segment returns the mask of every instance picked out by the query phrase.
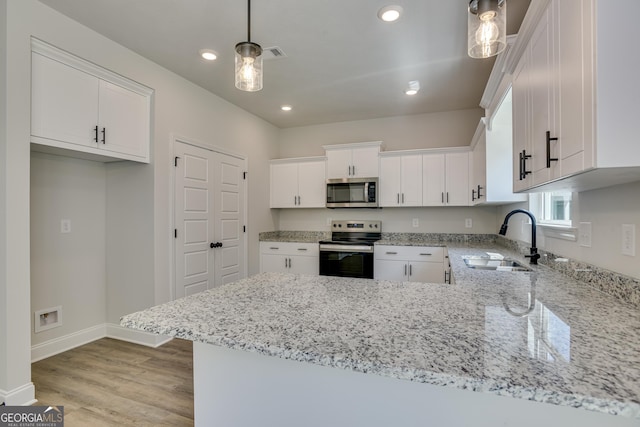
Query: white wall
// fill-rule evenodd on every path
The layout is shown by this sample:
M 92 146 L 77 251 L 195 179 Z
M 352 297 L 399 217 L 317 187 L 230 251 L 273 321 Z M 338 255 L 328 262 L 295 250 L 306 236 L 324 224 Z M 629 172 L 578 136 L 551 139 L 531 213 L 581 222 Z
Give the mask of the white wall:
M 35 334 L 32 326 L 31 344 L 34 345 L 104 323 L 106 308 L 106 172 L 104 163 L 33 153 L 31 160 L 31 312 L 62 305 L 62 326 Z M 61 219 L 69 219 L 71 223 L 71 233 L 61 234 Z
M 325 155 L 321 145 L 382 140 L 385 151 L 446 147 L 469 146 L 479 120 L 483 113 L 481 109 L 456 111 L 346 122 L 285 129 L 281 130 L 278 156 L 282 158 Z M 328 231 L 330 219 L 377 219 L 383 221 L 383 230 L 388 232 L 453 233 L 496 233 L 496 207 L 425 207 L 423 208 L 387 208 L 374 210 L 360 209 L 281 209 L 278 224 L 279 230 L 301 230 Z M 473 219 L 473 227 L 469 229 L 465 228 L 465 218 Z M 416 228 L 412 227 L 412 218 L 418 218 L 420 226 Z
M 636 257 L 625 256 L 621 254 L 622 242 L 622 224 L 636 224 L 636 245 L 640 244 L 640 182 L 627 184 L 574 194 L 572 212 L 572 219 L 576 228 L 580 222 L 592 222 L 592 246 L 588 248 L 579 246 L 579 242 L 575 242 L 544 236 L 542 230 L 538 231 L 538 247 L 556 254 L 575 259 L 609 270 L 640 279 L 640 248 L 636 247 Z M 520 226 L 510 226 L 507 237 L 516 240 L 530 242 L 530 233 L 527 228 L 523 234 Z M 528 203 L 521 203 L 501 207 L 498 213 L 498 218 L 501 223 L 505 215 L 513 208 L 528 208 Z M 518 215 L 521 219 L 512 218 L 510 222 L 514 221 L 526 220 L 526 216 Z
M 7 163 L 6 165 L 7 141 L 6 123 L 7 115 L 7 88 L 6 84 L 7 80 L 6 66 L 7 54 L 6 50 L 7 6 L 6 2 L 0 2 L 0 360 L 4 360 L 7 353 L 8 327 L 8 308 L 5 302 L 8 301 L 7 296 L 7 278 L 8 280 L 6 265 L 7 258 L 6 209 L 6 186 Z M 5 390 L 8 388 L 7 383 L 7 371 L 6 367 L 0 367 L 0 390 Z M 0 398 L 4 400 L 4 392 L 0 392 Z
M 277 214 L 268 209 L 268 159 L 276 158 L 278 129 L 43 5 L 35 0 L 1 2 L 2 9 L 7 8 L 6 20 L 7 52 L 2 56 L 6 66 L 6 97 L 1 97 L 6 112 L 6 131 L 1 137 L 3 188 L 0 192 L 1 221 L 0 234 L 7 245 L 0 252 L 4 275 L 0 278 L 1 310 L 0 394 L 19 395 L 14 402 L 27 403 L 34 394 L 30 382 L 30 347 L 31 341 L 29 217 L 30 133 L 30 35 L 36 37 L 154 89 L 152 128 L 152 165 L 107 165 L 106 276 L 108 321 L 117 322 L 120 315 L 169 300 L 170 295 L 171 219 L 170 180 L 173 134 L 231 150 L 248 157 L 250 176 L 248 194 L 249 273 L 258 272 L 258 232 L 276 228 Z

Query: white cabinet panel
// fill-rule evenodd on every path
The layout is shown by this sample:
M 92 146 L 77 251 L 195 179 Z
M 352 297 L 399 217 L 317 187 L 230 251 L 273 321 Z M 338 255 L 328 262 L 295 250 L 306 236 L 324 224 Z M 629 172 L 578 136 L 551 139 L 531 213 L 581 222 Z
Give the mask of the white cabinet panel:
M 100 147 L 112 152 L 127 154 L 142 157 L 148 157 L 149 141 L 149 117 L 146 97 L 121 87 L 105 81 L 100 81 L 99 112 L 99 119 L 98 124 L 100 131 L 99 139 Z
M 327 161 L 327 179 L 348 178 L 366 178 L 379 176 L 379 157 L 381 143 L 357 143 L 355 144 L 349 144 L 329 146 L 325 146 Z
M 150 101 L 152 90 L 33 38 L 32 45 L 31 143 L 53 148 L 49 150 L 66 150 L 63 154 L 105 161 L 130 160 L 149 163 L 150 127 Z
M 422 206 L 422 155 L 406 155 L 398 156 L 380 156 L 380 206 L 386 207 L 399 206 Z
M 91 75 L 36 53 L 32 53 L 32 96 L 31 131 L 34 136 L 85 146 L 97 147 L 95 128 L 98 124 L 98 109 L 99 79 Z
M 374 275 L 375 279 L 382 280 L 403 281 L 433 283 L 445 283 L 445 247 L 409 246 L 398 246 L 376 245 L 374 248 Z
M 296 274 L 319 275 L 319 245 L 315 243 L 272 242 L 260 242 L 260 257 L 261 259 L 260 272 L 283 272 Z
M 466 150 L 465 152 L 459 152 L 436 154 L 425 154 L 422 159 L 423 179 L 422 189 L 423 193 L 422 202 L 422 206 L 467 206 L 470 204 L 469 181 L 469 154 Z
M 325 161 L 324 157 L 312 160 L 288 159 L 271 161 L 270 170 L 270 208 L 302 208 L 325 207 L 326 198 Z

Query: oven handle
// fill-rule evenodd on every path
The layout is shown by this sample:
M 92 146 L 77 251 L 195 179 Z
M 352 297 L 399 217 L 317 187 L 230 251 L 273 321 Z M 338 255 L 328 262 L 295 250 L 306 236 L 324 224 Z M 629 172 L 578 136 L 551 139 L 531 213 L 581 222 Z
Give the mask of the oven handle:
M 328 244 L 320 245 L 319 250 L 322 252 L 350 252 L 373 253 L 375 249 L 371 246 L 365 245 L 350 245 Z

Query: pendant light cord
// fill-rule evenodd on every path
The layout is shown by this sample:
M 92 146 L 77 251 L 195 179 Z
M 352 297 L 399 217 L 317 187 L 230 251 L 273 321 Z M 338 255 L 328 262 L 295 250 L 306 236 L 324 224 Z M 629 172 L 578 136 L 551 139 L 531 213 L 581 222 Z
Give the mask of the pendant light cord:
M 247 40 L 249 42 L 251 42 L 251 0 L 248 0 L 248 26 L 247 35 L 248 33 Z

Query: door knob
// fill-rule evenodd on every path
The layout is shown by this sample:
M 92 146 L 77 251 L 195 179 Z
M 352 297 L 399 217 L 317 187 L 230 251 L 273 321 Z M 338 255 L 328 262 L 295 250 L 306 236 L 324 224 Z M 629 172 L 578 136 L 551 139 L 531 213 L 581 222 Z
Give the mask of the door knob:
M 218 248 L 223 246 L 224 245 L 220 242 L 215 242 L 217 243 L 210 243 L 210 248 Z

